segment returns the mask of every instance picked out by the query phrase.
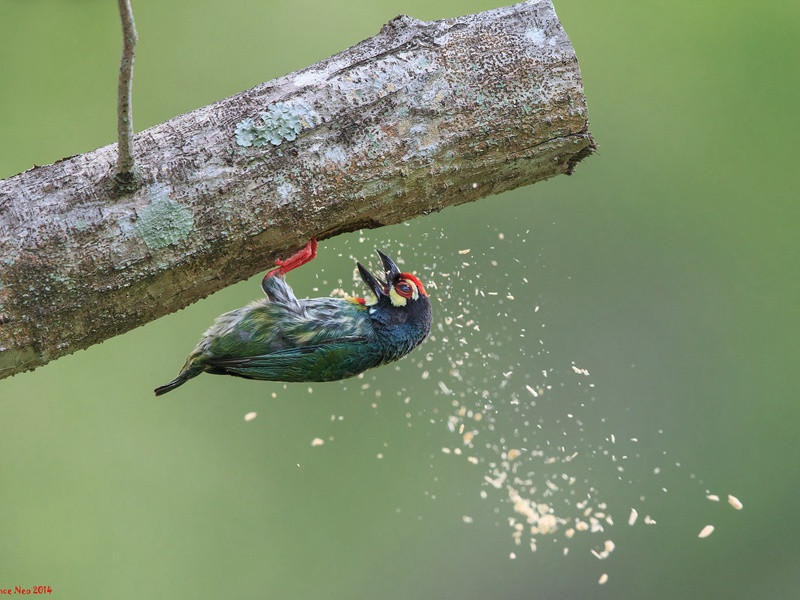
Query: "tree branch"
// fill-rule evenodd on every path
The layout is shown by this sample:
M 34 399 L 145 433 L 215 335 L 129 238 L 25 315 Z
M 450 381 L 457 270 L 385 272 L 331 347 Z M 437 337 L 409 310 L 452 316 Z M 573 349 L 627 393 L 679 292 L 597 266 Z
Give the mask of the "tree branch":
M 133 17 L 130 0 L 118 0 L 123 36 L 123 49 L 121 57 L 118 90 L 118 146 L 117 177 L 120 183 L 130 183 L 134 178 L 134 155 L 133 144 L 134 140 L 132 110 L 132 84 L 135 49 L 138 38 Z
M 538 0 L 474 15 L 426 23 L 406 16 L 395 18 L 378 35 L 315 65 L 146 130 L 136 135 L 137 190 L 121 190 L 114 182 L 115 145 L 33 169 L 0 183 L 0 377 L 28 370 L 179 309 L 215 291 L 267 268 L 275 258 L 301 246 L 314 234 L 319 240 L 353 230 L 390 224 L 571 171 L 593 149 L 577 58 L 549 0 Z

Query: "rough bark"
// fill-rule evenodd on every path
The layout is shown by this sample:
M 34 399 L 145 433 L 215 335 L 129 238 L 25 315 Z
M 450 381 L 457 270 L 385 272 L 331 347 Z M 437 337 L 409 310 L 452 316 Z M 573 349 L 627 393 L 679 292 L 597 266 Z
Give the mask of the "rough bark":
M 137 190 L 121 189 L 114 179 L 116 144 L 34 169 L 0 182 L 0 377 L 28 370 L 153 320 L 267 268 L 275 257 L 298 248 L 312 236 L 322 239 L 353 230 L 382 226 L 566 173 L 593 150 L 578 63 L 573 50 L 549 0 L 537 0 L 478 14 L 428 23 L 404 16 L 394 19 L 374 37 L 324 61 L 136 134 Z

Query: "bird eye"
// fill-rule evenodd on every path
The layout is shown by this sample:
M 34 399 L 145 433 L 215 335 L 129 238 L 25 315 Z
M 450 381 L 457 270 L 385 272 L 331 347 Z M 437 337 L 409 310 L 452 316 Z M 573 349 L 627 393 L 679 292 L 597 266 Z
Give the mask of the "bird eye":
M 410 285 L 405 281 L 401 281 L 394 287 L 400 295 L 406 298 L 412 298 L 412 289 Z

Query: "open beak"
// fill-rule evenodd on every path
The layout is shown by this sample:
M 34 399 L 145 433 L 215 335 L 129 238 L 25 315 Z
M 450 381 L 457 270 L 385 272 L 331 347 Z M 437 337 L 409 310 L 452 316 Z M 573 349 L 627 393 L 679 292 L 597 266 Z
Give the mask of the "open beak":
M 398 280 L 400 278 L 401 272 L 395 263 L 385 254 L 379 250 L 376 250 L 384 266 L 386 276 L 386 280 L 390 286 L 394 285 Z
M 357 267 L 362 279 L 378 300 L 389 293 L 386 288 L 386 284 L 379 280 L 374 276 L 359 262 L 357 262 Z
M 362 279 L 375 296 L 379 299 L 383 296 L 388 296 L 390 286 L 394 285 L 400 277 L 401 272 L 397 266 L 387 255 L 380 251 L 376 250 L 382 262 L 385 272 L 386 282 L 372 275 L 360 262 L 357 262 L 357 267 Z

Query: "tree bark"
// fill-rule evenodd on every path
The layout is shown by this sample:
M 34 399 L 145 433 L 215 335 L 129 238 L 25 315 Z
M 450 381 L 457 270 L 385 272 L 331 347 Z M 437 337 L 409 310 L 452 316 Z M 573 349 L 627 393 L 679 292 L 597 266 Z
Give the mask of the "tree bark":
M 403 15 L 388 23 L 375 37 L 311 66 L 136 134 L 137 189 L 123 188 L 114 180 L 116 144 L 34 169 L 0 182 L 0 378 L 30 369 L 163 316 L 270 266 L 273 259 L 300 247 L 312 236 L 322 239 L 358 229 L 382 226 L 566 173 L 593 150 L 577 58 L 549 0 L 535 0 L 509 7 L 443 21 L 423 22 Z

